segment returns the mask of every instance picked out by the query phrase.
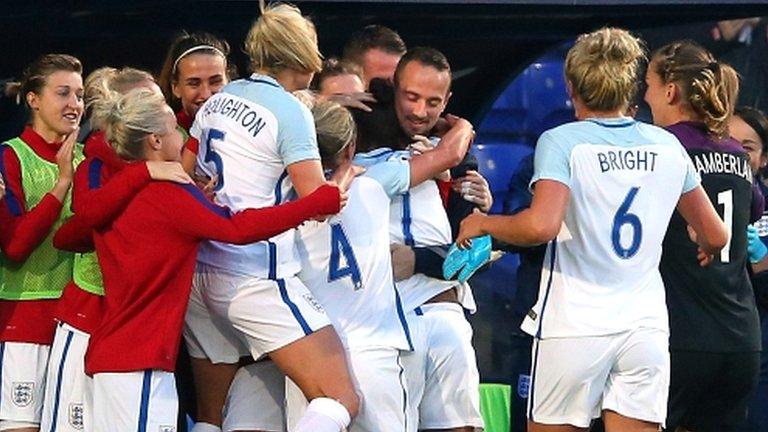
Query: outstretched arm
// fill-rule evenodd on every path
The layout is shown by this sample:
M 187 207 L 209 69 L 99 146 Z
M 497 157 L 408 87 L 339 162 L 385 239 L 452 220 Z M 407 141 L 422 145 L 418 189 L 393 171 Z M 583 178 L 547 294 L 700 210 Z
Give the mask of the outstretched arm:
M 497 239 L 518 246 L 532 246 L 548 242 L 557 236 L 564 219 L 570 196 L 570 189 L 563 183 L 553 180 L 544 179 L 536 182 L 534 196 L 530 207 L 512 216 L 500 215 L 488 216 L 478 212 L 469 216 L 462 221 L 457 241 L 461 245 L 467 245 L 470 238 L 488 234 Z
M 168 217 L 177 220 L 176 228 L 193 237 L 201 239 L 209 239 L 237 244 L 245 244 L 264 240 L 296 227 L 308 219 L 319 216 L 339 213 L 341 196 L 337 187 L 324 184 L 306 197 L 292 202 L 276 206 L 257 209 L 249 209 L 230 215 L 229 210 L 215 205 L 206 199 L 200 190 L 190 185 L 182 185 L 183 191 L 176 188 L 165 188 L 165 195 L 161 197 L 164 211 L 168 212 Z M 178 214 L 185 214 L 184 218 L 178 218 Z
M 83 223 L 95 229 L 101 228 L 107 225 L 120 215 L 132 198 L 151 180 L 163 180 L 186 184 L 192 183 L 191 179 L 177 162 L 152 161 L 129 164 L 118 173 L 110 178 L 102 160 L 97 158 L 90 159 L 80 165 L 76 173 L 75 188 L 73 199 L 73 211 L 81 218 Z

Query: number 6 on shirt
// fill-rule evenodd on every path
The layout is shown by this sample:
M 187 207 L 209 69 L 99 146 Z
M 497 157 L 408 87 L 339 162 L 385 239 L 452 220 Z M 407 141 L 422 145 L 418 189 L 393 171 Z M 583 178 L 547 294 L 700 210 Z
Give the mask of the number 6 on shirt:
M 642 224 L 639 218 L 636 214 L 629 213 L 629 209 L 640 187 L 632 187 L 614 216 L 612 231 L 612 243 L 614 251 L 620 258 L 625 259 L 630 258 L 636 254 L 640 245 L 642 237 Z M 624 248 L 621 243 L 621 227 L 628 224 L 632 227 L 632 241 L 629 248 Z

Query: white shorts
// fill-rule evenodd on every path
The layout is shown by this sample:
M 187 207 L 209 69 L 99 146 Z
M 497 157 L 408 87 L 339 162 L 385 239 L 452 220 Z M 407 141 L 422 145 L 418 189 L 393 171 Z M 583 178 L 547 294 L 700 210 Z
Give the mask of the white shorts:
M 203 298 L 210 311 L 227 319 L 246 341 L 254 359 L 258 359 L 267 354 L 306 336 L 323 327 L 331 324 L 320 304 L 297 277 L 273 280 L 233 274 L 213 267 L 198 263 L 195 278 L 199 281 Z
M 238 362 L 241 357 L 250 355 L 246 342 L 227 319 L 212 313 L 206 304 L 201 290 L 204 282 L 209 279 L 206 273 L 196 272 L 194 277 L 185 319 L 183 334 L 190 357 L 198 359 L 207 359 L 216 364 L 221 363 L 233 364 Z
M 386 431 L 401 432 L 406 430 L 408 412 L 406 383 L 399 350 L 389 347 L 352 347 L 347 350 L 349 366 L 354 385 L 361 401 L 358 413 L 348 428 L 348 432 L 377 432 Z M 307 402 L 299 388 L 288 379 L 286 394 L 289 430 L 290 432 L 306 410 Z
M 599 417 L 603 410 L 612 410 L 624 416 L 650 422 L 663 423 L 666 415 L 669 381 L 669 365 L 668 334 L 660 329 L 639 328 L 634 330 L 612 335 L 591 337 L 555 338 L 534 341 L 532 351 L 531 385 L 528 403 L 528 419 L 541 424 L 568 424 L 578 427 L 588 427 L 593 419 Z
M 47 374 L 44 406 L 40 430 L 44 432 L 54 431 L 54 423 L 56 432 L 93 431 L 92 414 L 93 381 L 84 371 L 84 359 L 90 335 L 64 323 L 58 323 L 53 343 L 51 347 L 49 365 Z
M 463 308 L 457 303 L 427 303 L 406 315 L 415 351 L 403 353 L 402 358 L 408 384 L 409 420 L 408 431 L 427 429 L 448 429 L 468 426 L 482 430 L 483 424 L 479 406 L 479 374 L 474 350 L 472 346 L 472 329 L 465 317 Z M 418 419 L 418 425 L 413 423 Z
M 174 375 L 165 371 L 147 370 L 139 372 L 111 373 L 98 373 L 93 376 L 94 386 L 94 432 L 136 431 L 141 432 L 176 432 L 178 404 Z
M 39 425 L 41 419 L 44 400 L 45 382 L 50 346 L 30 343 L 8 342 L 0 342 L 0 430 L 5 429 L 3 423 L 9 422 Z
M 269 432 L 280 432 L 285 430 L 284 420 L 285 378 L 283 374 L 272 361 L 267 360 L 248 365 L 239 369 L 229 389 L 223 413 L 223 418 L 222 432 L 230 432 L 242 430 L 255 430 Z

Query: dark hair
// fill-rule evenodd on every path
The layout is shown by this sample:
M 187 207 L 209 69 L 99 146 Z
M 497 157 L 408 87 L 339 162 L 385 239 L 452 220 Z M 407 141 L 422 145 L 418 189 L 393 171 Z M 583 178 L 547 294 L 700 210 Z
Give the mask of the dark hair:
M 768 155 L 768 120 L 763 112 L 757 109 L 750 107 L 743 106 L 741 107 L 737 107 L 734 111 L 734 115 L 738 116 L 743 121 L 756 132 L 762 143 L 762 150 L 763 154 Z
M 731 66 L 717 61 L 711 53 L 693 41 L 677 41 L 664 46 L 653 53 L 651 62 L 655 67 L 654 72 L 659 75 L 663 83 L 675 83 L 680 87 L 683 99 L 687 102 L 693 112 L 703 120 L 710 134 L 722 139 L 728 135 L 728 121 L 734 110 L 739 88 L 738 74 Z
M 356 64 L 346 60 L 341 60 L 335 57 L 331 57 L 323 61 L 321 72 L 315 75 L 311 84 L 310 88 L 317 91 L 321 90 L 323 81 L 328 78 L 344 75 L 356 75 L 362 79 L 362 72 L 359 66 Z
M 202 53 L 215 55 L 224 54 L 225 65 L 227 77 L 232 77 L 235 73 L 234 66 L 230 66 L 227 58 L 230 52 L 230 47 L 226 40 L 221 39 L 209 33 L 203 32 L 189 33 L 183 32 L 175 38 L 168 49 L 158 81 L 158 83 L 165 97 L 168 104 L 176 111 L 180 109 L 180 104 L 173 95 L 172 89 L 172 85 L 178 81 L 178 63 L 188 50 L 196 47 L 207 46 L 211 47 L 193 51 L 187 54 L 198 53 Z
M 401 128 L 394 108 L 394 89 L 388 81 L 380 78 L 374 78 L 369 85 L 369 92 L 373 95 L 377 102 L 369 105 L 372 110 L 368 112 L 354 108 L 350 109 L 357 126 L 356 152 L 367 152 L 378 148 L 387 147 L 399 150 L 405 149 L 410 141 Z
M 407 51 L 400 60 L 395 71 L 394 80 L 395 87 L 399 86 L 399 78 L 402 73 L 402 71 L 410 62 L 417 61 L 423 65 L 432 67 L 439 72 L 447 71 L 450 79 L 451 75 L 450 65 L 445 55 L 436 49 L 428 47 L 416 47 Z
M 52 74 L 59 71 L 68 71 L 82 74 L 82 64 L 76 57 L 65 54 L 46 54 L 39 57 L 30 64 L 23 72 L 20 86 L 21 94 L 26 102 L 26 95 L 31 92 L 39 95 L 46 83 L 48 77 Z
M 404 42 L 397 32 L 385 26 L 375 24 L 366 26 L 352 35 L 343 48 L 343 58 L 357 64 L 362 64 L 364 54 L 371 49 L 378 49 L 390 54 L 403 55 L 406 51 L 406 46 Z

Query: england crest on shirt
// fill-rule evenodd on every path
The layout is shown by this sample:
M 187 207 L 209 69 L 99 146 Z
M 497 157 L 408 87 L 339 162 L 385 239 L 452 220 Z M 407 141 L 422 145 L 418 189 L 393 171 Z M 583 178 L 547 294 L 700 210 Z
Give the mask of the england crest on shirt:
M 530 387 L 530 375 L 519 374 L 517 385 L 517 392 L 518 396 L 522 399 L 526 399 L 529 397 Z
M 74 429 L 81 430 L 83 429 L 83 403 L 70 403 L 68 411 L 68 419 L 69 423 Z
M 34 382 L 13 382 L 12 389 L 12 400 L 13 404 L 19 407 L 27 407 L 33 402 L 34 398 L 34 389 L 35 385 Z

